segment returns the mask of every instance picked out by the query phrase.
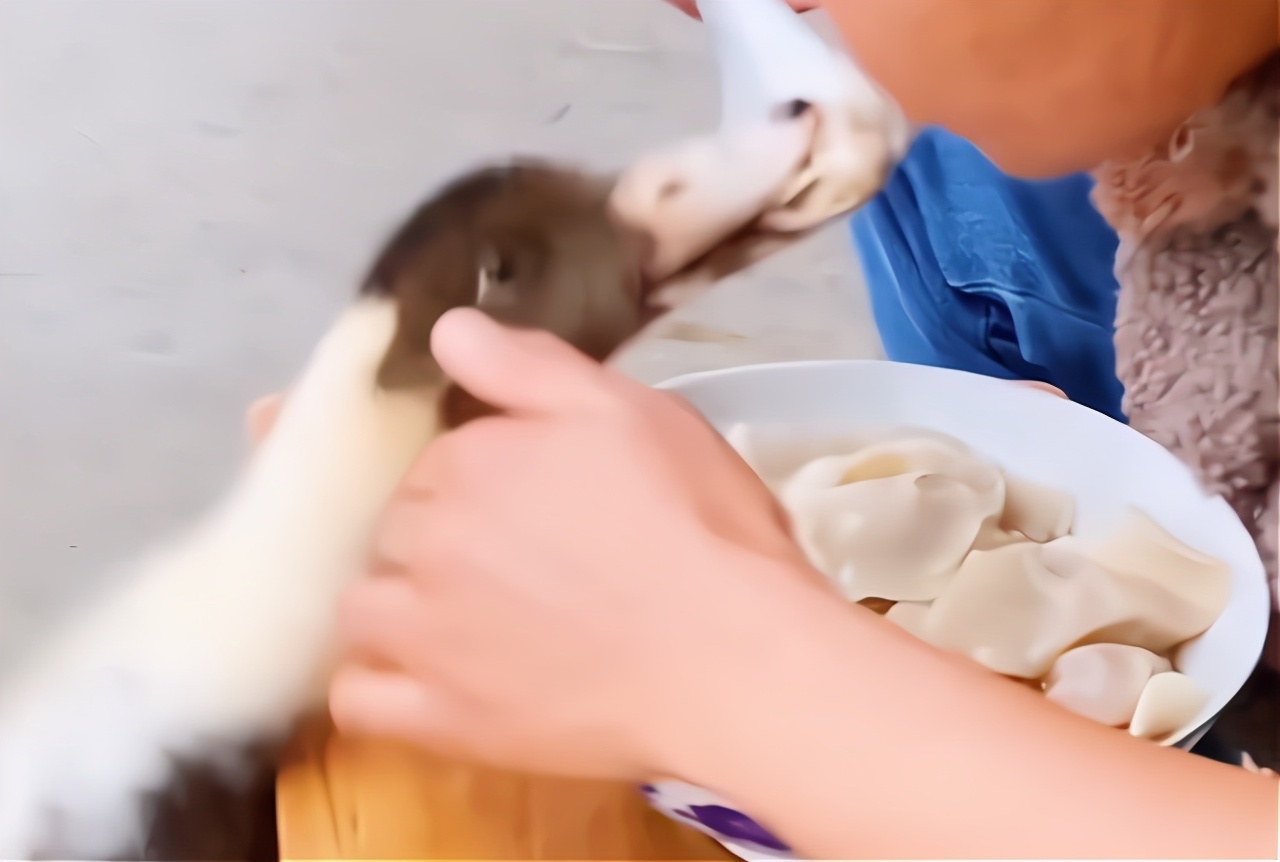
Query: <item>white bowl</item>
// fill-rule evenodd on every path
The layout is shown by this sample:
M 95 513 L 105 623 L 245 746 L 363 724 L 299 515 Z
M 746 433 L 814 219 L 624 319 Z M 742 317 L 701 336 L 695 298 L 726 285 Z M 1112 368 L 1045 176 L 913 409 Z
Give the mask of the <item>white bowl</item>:
M 682 376 L 658 385 L 687 399 L 723 434 L 738 423 L 789 427 L 801 436 L 911 426 L 952 434 L 1011 473 L 1070 492 L 1078 503 L 1076 532 L 1087 537 L 1107 531 L 1129 507 L 1137 507 L 1186 544 L 1225 561 L 1231 568 L 1232 589 L 1226 610 L 1209 630 L 1180 649 L 1175 664 L 1210 696 L 1199 714 L 1167 742 L 1191 748 L 1248 678 L 1262 653 L 1269 617 L 1270 599 L 1263 565 L 1249 533 L 1222 497 L 1206 495 L 1190 471 L 1165 449 L 1133 429 L 1085 407 L 1029 387 L 965 372 L 896 362 L 837 360 L 756 365 Z M 665 782 L 645 791 L 653 803 L 665 812 L 699 827 L 690 805 L 712 805 L 711 821 L 727 817 L 713 808 L 721 804 L 696 788 Z M 741 841 L 704 823 L 702 827 L 737 854 L 750 858 L 787 858 L 777 847 Z

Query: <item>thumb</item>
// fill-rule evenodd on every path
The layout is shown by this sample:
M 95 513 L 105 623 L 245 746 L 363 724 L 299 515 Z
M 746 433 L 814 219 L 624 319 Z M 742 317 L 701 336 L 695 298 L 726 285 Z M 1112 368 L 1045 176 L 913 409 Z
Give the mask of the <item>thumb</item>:
M 449 378 L 472 396 L 499 410 L 522 412 L 551 413 L 589 407 L 600 402 L 607 376 L 602 366 L 564 341 L 546 331 L 506 327 L 474 307 L 455 308 L 440 317 L 432 331 L 431 348 L 434 357 Z

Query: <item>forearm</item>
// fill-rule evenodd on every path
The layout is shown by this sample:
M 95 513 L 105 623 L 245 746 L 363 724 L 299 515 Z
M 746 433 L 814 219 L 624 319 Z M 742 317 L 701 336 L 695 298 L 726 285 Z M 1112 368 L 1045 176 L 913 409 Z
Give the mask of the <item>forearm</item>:
M 1162 142 L 1194 111 L 1217 101 L 1233 79 L 1263 61 L 1276 47 L 1276 0 L 1128 0 L 1122 3 L 1065 3 L 1060 0 L 827 0 L 825 7 L 864 68 L 898 101 L 913 121 L 942 126 L 970 140 L 1007 173 L 1029 176 L 1049 176 L 1092 168 L 1109 159 L 1133 157 Z
M 1274 779 L 1148 743 L 1078 717 L 962 659 L 937 652 L 863 609 L 822 606 L 795 611 L 798 618 L 771 629 L 806 633 L 790 643 L 774 642 L 740 662 L 741 674 L 721 674 L 707 726 L 684 760 L 689 766 L 682 777 L 725 795 L 812 858 L 1277 858 L 1280 787 Z

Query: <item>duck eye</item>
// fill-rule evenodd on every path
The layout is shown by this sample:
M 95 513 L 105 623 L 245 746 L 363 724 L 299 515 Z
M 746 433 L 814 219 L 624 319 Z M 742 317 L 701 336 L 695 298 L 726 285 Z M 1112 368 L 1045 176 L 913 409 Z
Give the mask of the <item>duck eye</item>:
M 482 280 L 495 284 L 509 282 L 514 276 L 514 265 L 510 256 L 503 253 L 493 246 L 489 246 L 482 251 L 480 259 L 480 267 Z
M 510 294 L 516 273 L 515 263 L 511 258 L 501 254 L 495 249 L 488 249 L 482 256 L 478 270 L 477 301 L 481 303 L 498 301 L 498 295 L 494 294 L 495 288 L 503 297 Z
M 514 267 L 509 259 L 500 255 L 491 268 L 491 277 L 498 282 L 507 282 L 514 278 Z

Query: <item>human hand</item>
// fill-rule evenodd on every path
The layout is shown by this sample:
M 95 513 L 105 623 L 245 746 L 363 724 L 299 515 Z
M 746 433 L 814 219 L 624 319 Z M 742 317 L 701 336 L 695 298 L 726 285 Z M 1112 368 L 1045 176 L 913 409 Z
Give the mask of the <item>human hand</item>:
M 1039 381 L 1017 381 L 1018 385 L 1040 390 L 1064 399 L 1068 397 L 1062 389 L 1053 385 Z
M 680 715 L 679 704 L 694 705 L 721 663 L 763 667 L 750 653 L 762 627 L 779 628 L 808 571 L 773 500 L 743 462 L 683 402 L 602 369 L 548 336 L 504 331 L 490 322 L 465 320 L 442 337 L 441 360 L 467 387 L 516 411 L 514 417 L 485 420 L 441 440 L 426 453 L 389 511 L 379 545 L 379 570 L 396 574 L 365 580 L 352 590 L 344 609 L 344 626 L 358 654 L 396 670 L 354 666 L 340 676 L 332 694 L 335 717 L 349 731 L 396 736 L 429 747 L 460 749 L 468 756 L 546 770 L 642 779 L 664 761 L 664 746 L 677 744 L 682 728 L 663 730 L 662 716 Z M 267 434 L 282 402 L 278 394 L 253 403 L 246 418 L 252 440 Z M 1025 384 L 1062 395 L 1051 385 Z
M 673 766 L 669 753 L 700 725 L 689 719 L 712 694 L 717 673 L 736 664 L 749 669 L 777 647 L 759 632 L 804 615 L 814 602 L 845 606 L 825 580 L 811 570 L 790 536 L 786 518 L 767 488 L 718 434 L 685 402 L 602 367 L 547 333 L 507 330 L 472 309 L 444 316 L 433 334 L 433 353 L 452 380 L 509 415 L 479 419 L 431 443 L 386 514 L 376 541 L 374 575 L 353 586 L 342 605 L 340 627 L 356 660 L 337 675 L 331 691 L 331 712 L 346 733 L 397 737 L 433 749 L 510 768 L 593 777 L 644 779 Z

